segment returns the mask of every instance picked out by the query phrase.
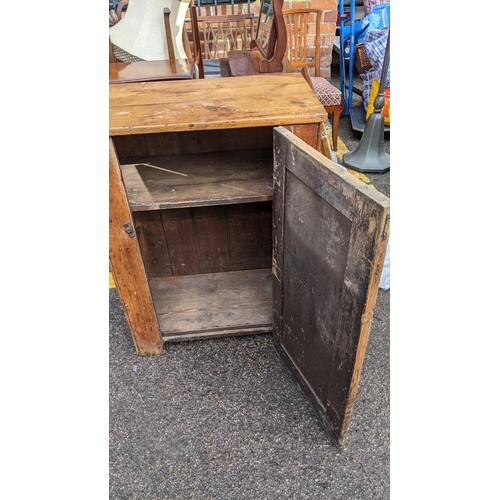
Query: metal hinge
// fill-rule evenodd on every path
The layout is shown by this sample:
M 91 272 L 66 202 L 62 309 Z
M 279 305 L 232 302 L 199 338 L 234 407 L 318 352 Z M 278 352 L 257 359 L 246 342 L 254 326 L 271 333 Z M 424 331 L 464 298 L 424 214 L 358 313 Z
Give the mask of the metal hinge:
M 128 223 L 123 223 L 123 227 L 124 227 L 126 232 L 128 233 L 131 238 L 134 238 L 135 236 L 133 229 L 133 227 Z

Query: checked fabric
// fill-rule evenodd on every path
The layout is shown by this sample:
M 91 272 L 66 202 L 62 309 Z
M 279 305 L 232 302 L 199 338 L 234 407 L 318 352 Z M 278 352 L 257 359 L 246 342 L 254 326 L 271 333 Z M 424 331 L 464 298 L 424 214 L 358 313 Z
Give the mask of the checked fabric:
M 313 90 L 321 103 L 324 107 L 329 106 L 335 106 L 341 104 L 341 91 L 328 82 L 325 78 L 312 76 L 311 78 L 313 86 Z

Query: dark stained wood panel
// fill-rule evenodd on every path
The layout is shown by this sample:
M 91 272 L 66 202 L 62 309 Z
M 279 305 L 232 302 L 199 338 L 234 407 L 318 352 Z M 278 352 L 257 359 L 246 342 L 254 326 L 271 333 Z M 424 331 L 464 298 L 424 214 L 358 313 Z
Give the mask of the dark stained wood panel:
M 233 129 L 221 130 L 219 131 L 220 143 L 220 151 L 229 151 L 251 149 L 269 148 L 271 151 L 273 143 L 272 127 L 254 127 L 256 128 L 244 129 Z
M 266 148 L 240 151 L 166 156 L 149 160 L 152 166 L 137 164 L 122 164 L 121 169 L 130 205 L 132 211 L 230 204 L 249 202 L 267 201 L 272 199 L 272 150 Z
M 196 274 L 200 272 L 200 267 L 198 255 L 195 229 L 191 209 L 184 209 L 165 210 L 161 212 L 164 232 L 166 239 L 171 267 L 171 274 L 175 276 L 180 275 Z
M 203 153 L 216 152 L 220 150 L 219 141 L 219 132 L 216 130 L 210 130 L 206 131 L 202 131 L 187 133 L 182 133 L 181 136 L 182 150 L 183 154 L 190 154 Z
M 343 446 L 353 406 L 372 320 L 389 232 L 389 199 L 356 178 L 293 135 L 282 126 L 274 130 L 275 151 L 274 182 L 273 309 L 273 340 L 280 356 L 305 393 L 325 428 L 334 441 Z
M 217 206 L 215 207 L 204 207 L 194 208 L 193 211 L 198 253 L 201 273 L 213 273 L 226 271 L 230 271 L 229 260 L 229 251 L 227 237 L 227 228 L 225 210 L 225 206 Z
M 270 202 L 259 203 L 259 268 L 271 267 L 272 263 L 272 203 Z
M 227 207 L 227 216 L 228 238 L 230 253 L 230 266 L 233 271 L 260 267 L 259 232 L 259 205 L 255 204 L 247 205 L 236 205 Z
M 271 298 L 272 280 L 270 269 L 230 272 L 159 278 L 149 280 L 163 340 L 187 340 L 191 339 L 266 332 L 271 331 L 272 317 L 272 302 Z
M 114 143 L 118 157 L 121 159 L 128 158 L 136 158 L 147 157 L 149 154 L 146 142 L 145 135 L 138 135 L 136 136 L 118 136 L 114 138 Z
M 155 158 L 161 156 L 203 153 L 221 151 L 231 151 L 251 149 L 272 148 L 272 127 L 254 127 L 256 128 L 199 131 L 193 132 L 189 131 L 151 134 L 142 134 L 130 136 L 115 136 L 115 142 L 117 146 L 118 155 L 121 160 L 128 160 L 129 164 L 133 159 L 151 160 L 147 157 Z
M 137 212 L 134 216 L 134 221 L 141 250 L 143 260 L 147 275 L 151 277 L 170 276 L 172 273 L 167 246 L 161 220 L 161 213 L 158 211 L 150 211 L 146 212 Z
M 145 135 L 144 138 L 146 143 L 149 156 L 154 157 L 170 155 L 182 154 L 181 133 L 163 133 L 161 134 L 155 134 Z M 126 158 L 122 156 L 121 159 Z
M 298 360 L 297 364 L 303 375 L 315 389 L 316 396 L 326 408 L 330 379 L 324 375 L 329 373 L 333 357 L 333 344 L 336 340 L 332 333 L 337 331 L 341 300 L 351 226 L 349 219 L 321 198 L 317 198 L 312 190 L 290 172 L 286 179 L 285 221 L 283 246 L 284 250 L 283 287 L 285 296 L 283 300 L 283 316 L 286 320 L 286 327 L 282 334 L 282 343 L 292 358 Z
M 146 270 L 149 277 L 164 277 L 174 275 L 213 273 L 234 270 L 262 269 L 271 267 L 272 241 L 272 202 L 261 202 L 236 205 L 200 207 L 177 209 L 134 212 L 134 220 Z

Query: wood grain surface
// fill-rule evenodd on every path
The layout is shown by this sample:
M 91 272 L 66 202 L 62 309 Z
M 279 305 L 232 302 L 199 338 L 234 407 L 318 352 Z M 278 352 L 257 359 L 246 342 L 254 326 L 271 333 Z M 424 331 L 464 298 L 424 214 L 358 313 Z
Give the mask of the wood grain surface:
M 271 331 L 272 311 L 271 290 L 272 286 L 271 271 L 269 268 L 260 270 L 240 271 L 160 278 L 151 278 L 151 288 L 158 315 L 159 324 L 164 340 L 178 340 L 182 338 L 186 340 L 199 337 L 213 337 Z
M 280 73 L 254 76 L 181 81 L 134 83 L 109 86 L 109 132 L 111 136 L 182 131 L 188 130 L 225 129 L 317 123 L 324 122 L 327 117 L 325 110 L 311 89 L 300 74 Z
M 231 152 L 222 152 L 191 155 L 179 155 L 156 158 L 148 164 L 120 165 L 130 205 L 132 211 L 229 204 L 272 200 L 272 151 L 268 149 Z
M 130 328 L 137 352 L 144 355 L 149 355 L 162 353 L 164 349 L 150 292 L 148 281 L 143 263 L 131 213 L 128 204 L 124 186 L 121 181 L 121 176 L 118 159 L 112 139 L 109 139 L 109 146 L 109 261 L 120 299 Z
M 274 341 L 280 355 L 302 388 L 329 434 L 342 446 L 352 411 L 371 325 L 389 233 L 389 199 L 359 180 L 281 127 L 274 131 L 275 140 L 273 258 Z

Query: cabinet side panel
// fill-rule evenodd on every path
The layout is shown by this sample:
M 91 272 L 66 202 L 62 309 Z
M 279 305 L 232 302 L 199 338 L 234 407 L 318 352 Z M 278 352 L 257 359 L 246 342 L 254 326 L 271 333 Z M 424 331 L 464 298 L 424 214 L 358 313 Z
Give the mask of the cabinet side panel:
M 202 207 L 193 209 L 194 221 L 200 266 L 201 273 L 212 273 L 226 271 L 230 269 L 229 262 L 225 210 L 223 206 L 216 206 L 214 207 Z
M 141 255 L 125 190 L 122 181 L 119 162 L 113 140 L 109 139 L 109 261 L 120 299 L 123 306 L 130 330 L 138 353 L 145 355 L 158 354 L 164 352 L 163 343 L 159 329 L 146 274 Z
M 161 219 L 160 211 L 146 211 L 144 212 L 136 212 L 134 215 L 134 220 L 146 272 L 149 278 L 154 277 L 172 276 L 172 272 L 169 260 L 169 256 Z
M 288 126 L 284 127 L 307 144 L 319 151 L 321 143 L 321 138 L 319 130 L 319 123 L 314 124 L 298 125 Z
M 196 274 L 200 273 L 200 269 L 197 246 L 193 217 L 191 209 L 174 209 L 170 210 L 162 210 L 161 213 L 164 231 L 169 253 L 169 258 L 173 276 Z

